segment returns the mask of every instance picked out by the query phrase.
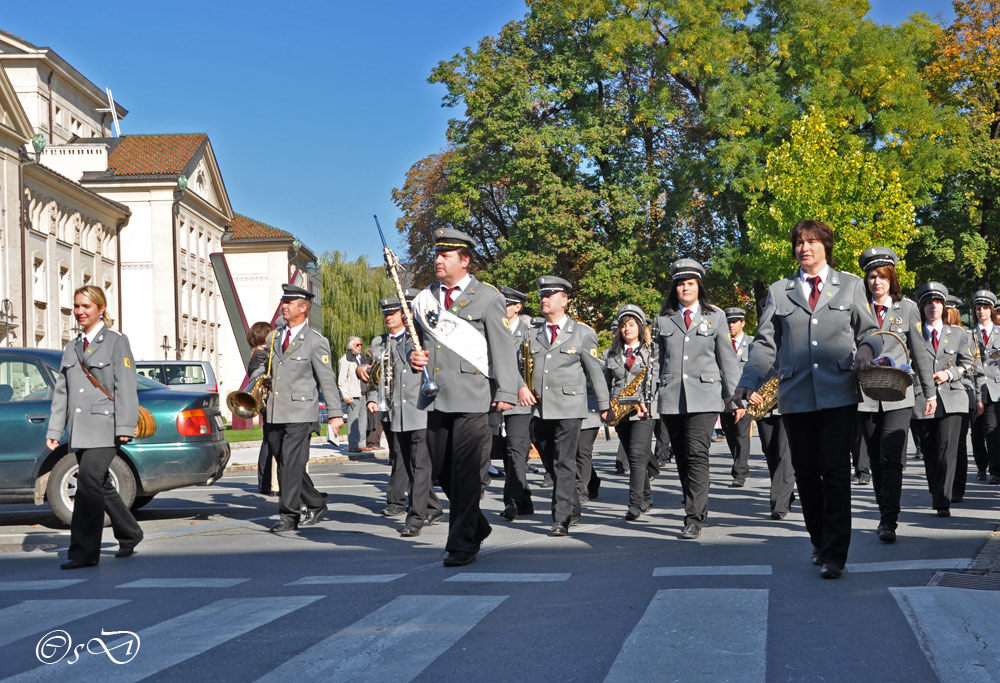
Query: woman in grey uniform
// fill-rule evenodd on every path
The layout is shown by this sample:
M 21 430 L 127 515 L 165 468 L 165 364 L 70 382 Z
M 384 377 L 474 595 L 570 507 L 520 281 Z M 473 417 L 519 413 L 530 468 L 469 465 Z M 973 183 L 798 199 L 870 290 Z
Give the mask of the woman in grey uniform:
M 976 463 L 981 474 L 979 480 L 986 480 L 987 465 L 990 473 L 989 485 L 1000 485 L 1000 362 L 996 357 L 1000 352 L 1000 317 L 997 313 L 997 298 L 994 293 L 988 290 L 978 290 L 972 295 L 976 322 L 973 328 L 973 336 L 981 358 L 984 371 L 983 381 L 977 399 L 982 405 L 981 413 L 976 422 L 978 426 L 977 433 L 983 445 L 982 449 L 986 457 Z
M 134 437 L 138 415 L 138 402 L 136 374 L 127 337 L 109 328 L 110 321 L 105 320 L 106 299 L 103 290 L 88 284 L 74 292 L 74 315 L 83 331 L 79 338 L 68 343 L 65 348 L 53 396 L 46 440 L 49 449 L 57 449 L 64 432 L 68 429 L 69 448 L 75 452 L 79 466 L 71 529 L 71 538 L 67 561 L 60 565 L 64 570 L 96 566 L 99 561 L 105 511 L 109 515 L 119 547 L 115 557 L 129 557 L 143 537 L 140 527 L 114 487 L 109 476 L 109 467 L 119 448 Z M 88 378 L 87 372 L 113 396 L 113 401 Z
M 729 340 L 727 323 L 723 311 L 710 304 L 701 282 L 706 270 L 701 264 L 691 259 L 680 259 L 670 266 L 673 283 L 663 310 L 654 325 L 653 335 L 657 349 L 659 367 L 657 409 L 669 435 L 683 490 L 685 522 L 681 538 L 697 539 L 707 521 L 709 478 L 709 451 L 713 429 L 719 413 L 727 409 L 739 380 L 738 363 Z M 735 412 L 736 420 L 743 419 L 744 410 Z

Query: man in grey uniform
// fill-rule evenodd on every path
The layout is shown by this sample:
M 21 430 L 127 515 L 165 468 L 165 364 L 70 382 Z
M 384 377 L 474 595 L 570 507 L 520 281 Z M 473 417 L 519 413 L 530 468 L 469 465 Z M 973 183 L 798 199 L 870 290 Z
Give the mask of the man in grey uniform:
M 552 510 L 553 525 L 550 532 L 551 536 L 568 536 L 568 527 L 580 518 L 580 503 L 576 486 L 578 445 L 582 422 L 587 415 L 587 381 L 593 387 L 602 421 L 606 419 L 609 406 L 609 393 L 598 354 L 596 334 L 592 328 L 567 316 L 566 311 L 572 286 L 567 280 L 554 276 L 541 276 L 536 281 L 541 301 L 541 311 L 546 323 L 534 327 L 529 338 L 534 359 L 534 387 L 522 386 L 519 392 L 519 406 L 534 406 L 534 438 L 540 454 L 553 479 Z
M 526 406 L 516 406 L 503 413 L 505 433 L 505 479 L 503 493 L 504 510 L 500 513 L 503 518 L 512 521 L 520 514 L 534 514 L 534 508 L 526 476 L 528 459 L 530 450 L 530 436 L 531 408 Z M 530 333 L 530 318 L 521 315 L 527 295 L 510 287 L 502 286 L 498 289 L 505 298 L 508 327 L 512 336 L 512 342 L 518 361 L 519 373 L 523 368 L 522 345 Z
M 272 332 L 267 344 L 275 350 L 272 365 L 272 389 L 267 400 L 267 417 L 265 437 L 270 451 L 280 464 L 279 473 L 280 496 L 279 503 L 279 522 L 269 529 L 276 533 L 285 532 L 316 523 L 329 509 L 306 471 L 309 454 L 309 438 L 319 414 L 319 391 L 320 387 L 329 406 L 340 406 L 341 398 L 332 366 L 329 342 L 322 334 L 306 324 L 314 293 L 297 286 L 285 283 L 281 303 L 282 316 L 286 324 Z M 344 420 L 334 408 L 328 422 L 328 429 L 337 434 Z M 305 517 L 300 520 L 300 507 L 306 505 Z
M 871 335 L 878 327 L 869 309 L 864 284 L 859 277 L 832 268 L 833 234 L 830 227 L 821 221 L 809 220 L 798 222 L 790 232 L 792 251 L 801 268 L 794 275 L 771 284 L 757 332 L 735 396 L 738 402 L 750 396 L 778 363 L 778 405 L 785 426 L 806 526 L 814 548 L 810 560 L 821 567 L 821 577 L 828 579 L 840 578 L 846 561 L 851 535 L 851 442 L 855 434 L 859 396 L 854 370 L 867 368 L 882 349 L 881 337 Z
M 398 454 L 401 464 L 393 466 L 393 477 L 398 475 L 397 469 L 404 470 L 398 479 L 407 483 L 410 503 L 406 521 L 399 534 L 404 537 L 415 537 L 420 535 L 423 526 L 443 517 L 442 506 L 432 487 L 432 464 L 426 441 L 427 412 L 417 408 L 422 383 L 421 374 L 411 369 L 406 356 L 406 333 L 402 320 L 402 307 L 397 297 L 379 300 L 387 333 L 372 340 L 373 360 L 382 362 L 381 373 L 377 386 L 367 394 L 367 409 L 369 413 L 382 412 L 386 419 L 391 454 Z
M 424 346 L 420 352 L 408 341 L 411 368 L 421 373 L 425 367 L 438 388 L 437 394 L 422 391 L 419 407 L 428 411 L 428 444 L 435 471 L 450 502 L 446 566 L 463 566 L 475 561 L 482 542 L 492 530 L 480 509 L 481 476 L 480 467 L 484 443 L 488 437 L 488 413 L 492 404 L 500 413 L 513 407 L 520 382 L 508 329 L 503 296 L 492 286 L 481 282 L 468 271 L 476 241 L 458 230 L 443 228 L 434 231 L 435 271 L 438 280 L 419 294 L 413 302 L 414 317 Z
M 733 458 L 733 466 L 731 472 L 733 479 L 731 487 L 743 487 L 749 475 L 750 435 L 751 419 L 747 418 L 736 421 L 733 413 L 723 412 L 720 416 L 721 426 Z M 732 345 L 738 361 L 738 368 L 740 375 L 749 356 L 750 338 L 744 334 L 746 311 L 740 307 L 724 308 Z

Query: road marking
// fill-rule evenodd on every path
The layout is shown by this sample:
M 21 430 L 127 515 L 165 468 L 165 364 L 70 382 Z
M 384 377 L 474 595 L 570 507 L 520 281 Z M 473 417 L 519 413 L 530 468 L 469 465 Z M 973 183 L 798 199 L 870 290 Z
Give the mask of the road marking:
M 98 676 L 105 677 L 110 667 L 114 668 L 113 679 L 117 682 L 138 681 L 205 652 L 230 640 L 271 622 L 320 599 L 323 596 L 289 596 L 273 598 L 222 599 L 206 606 L 159 623 L 139 632 L 141 652 L 125 666 L 113 667 L 104 656 L 80 657 L 67 672 L 75 680 L 95 680 Z M 24 681 L 50 677 L 54 672 L 50 667 L 44 665 L 4 680 L 9 681 Z M 124 638 L 107 644 L 109 650 L 125 642 Z M 114 628 L 127 628 L 126 624 L 116 624 Z
M 373 583 L 387 583 L 406 576 L 405 574 L 387 574 L 383 575 L 342 575 L 320 576 L 308 576 L 286 584 L 287 586 L 300 585 L 344 584 Z
M 467 572 L 460 572 L 443 580 L 447 582 L 473 582 L 478 583 L 482 582 L 505 583 L 536 582 L 557 582 L 566 581 L 571 577 L 571 573 L 495 573 L 483 572 L 479 573 Z
M 772 575 L 772 569 L 771 565 L 743 565 L 741 566 L 708 566 L 664 567 L 654 568 L 652 576 L 657 577 L 698 576 L 713 576 Z
M 0 631 L 0 648 L 5 646 L 22 638 L 63 627 L 70 622 L 129 602 L 128 600 L 112 599 L 59 599 L 57 600 L 32 600 L 19 603 L 0 610 L 0 624 L 5 625 Z
M 46 590 L 57 589 L 76 584 L 81 583 L 86 579 L 65 579 L 61 580 L 34 580 L 12 581 L 0 581 L 0 591 Z
M 606 683 L 664 680 L 667 675 L 670 680 L 688 683 L 713 683 L 724 680 L 763 683 L 766 679 L 766 652 L 768 609 L 768 591 L 764 589 L 669 589 L 657 591 L 642 617 L 625 641 L 606 678 Z
M 250 580 L 246 578 L 145 578 L 118 585 L 117 588 L 228 588 Z
M 962 683 L 995 682 L 1000 668 L 1000 621 L 996 616 L 1000 611 L 1000 592 L 930 586 L 904 588 L 891 587 L 890 590 L 908 621 L 915 636 L 941 683 Z
M 972 564 L 972 558 L 951 558 L 949 559 L 924 559 L 854 564 L 848 563 L 845 568 L 850 572 L 857 573 L 930 569 L 968 569 Z
M 397 598 L 351 625 L 309 648 L 259 679 L 259 681 L 320 681 L 339 680 L 405 683 L 415 678 L 438 657 L 451 647 L 482 619 L 505 600 L 507 596 L 484 596 L 404 595 Z

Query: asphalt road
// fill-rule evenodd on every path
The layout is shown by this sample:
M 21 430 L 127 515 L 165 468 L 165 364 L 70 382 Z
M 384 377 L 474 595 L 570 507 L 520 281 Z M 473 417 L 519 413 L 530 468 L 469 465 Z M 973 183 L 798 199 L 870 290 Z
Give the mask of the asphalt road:
M 873 533 L 878 520 L 871 486 L 854 488 L 854 530 L 847 573 L 838 581 L 823 581 L 809 561 L 810 546 L 797 505 L 783 522 L 769 519 L 767 472 L 755 438 L 751 478 L 745 488 L 728 488 L 730 460 L 723 444 L 714 447 L 709 525 L 698 542 L 679 539 L 683 516 L 676 470 L 671 466 L 654 483 L 654 510 L 636 522 L 625 522 L 627 480 L 612 469 L 615 444 L 599 436 L 595 461 L 605 483 L 568 539 L 549 538 L 548 489 L 535 488 L 537 514 L 508 523 L 499 518 L 501 480 L 494 481 L 482 505 L 494 529 L 475 564 L 454 570 L 441 566 L 447 525 L 430 526 L 415 540 L 397 536 L 403 520 L 380 517 L 388 468 L 383 459 L 310 466 L 319 490 L 328 492 L 331 512 L 318 526 L 280 537 L 267 532 L 276 515 L 276 499 L 256 495 L 256 472 L 230 473 L 214 486 L 187 488 L 160 495 L 137 515 L 147 537 L 132 559 L 116 559 L 110 529 L 99 568 L 66 572 L 58 570 L 69 536 L 52 515 L 27 506 L 0 507 L 0 674 L 13 680 L 124 680 L 565 681 L 1000 681 L 1000 591 L 928 586 L 937 571 L 965 569 L 997 526 L 1000 489 L 973 482 L 950 519 L 936 518 L 924 483 L 922 463 L 911 460 L 906 475 L 898 544 L 882 546 Z

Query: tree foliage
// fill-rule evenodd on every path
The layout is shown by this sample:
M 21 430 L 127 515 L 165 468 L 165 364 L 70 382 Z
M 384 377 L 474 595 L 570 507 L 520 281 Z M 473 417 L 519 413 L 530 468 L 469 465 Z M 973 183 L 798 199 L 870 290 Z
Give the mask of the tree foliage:
M 345 352 L 347 340 L 352 336 L 358 336 L 363 340 L 366 348 L 373 336 L 384 331 L 378 299 L 395 295 L 392 283 L 382 268 L 371 268 L 365 255 L 352 262 L 347 261 L 344 252 L 330 251 L 321 255 L 318 260 L 323 286 L 321 305 L 323 309 L 323 333 L 330 342 L 334 356 L 338 357 Z

